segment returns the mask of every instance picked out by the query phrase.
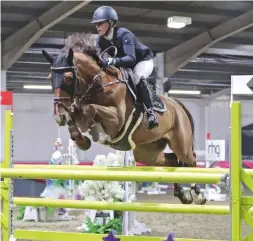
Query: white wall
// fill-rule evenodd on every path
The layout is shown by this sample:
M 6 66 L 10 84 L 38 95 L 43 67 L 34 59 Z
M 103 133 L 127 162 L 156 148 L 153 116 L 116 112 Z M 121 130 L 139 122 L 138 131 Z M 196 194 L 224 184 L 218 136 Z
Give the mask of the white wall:
M 52 115 L 53 105 L 52 96 L 48 95 L 42 95 L 14 94 L 14 157 L 15 161 L 47 161 L 51 156 L 58 132 L 58 127 Z M 181 99 L 193 116 L 195 123 L 195 138 L 196 140 L 195 149 L 200 150 L 204 150 L 205 146 L 205 136 L 207 131 L 211 132 L 212 138 L 215 139 L 229 139 L 230 114 L 229 101 L 225 101 L 219 100 L 212 103 L 205 109 L 201 100 L 197 100 Z M 114 150 L 95 143 L 93 143 L 91 149 L 85 152 L 79 152 L 79 159 L 85 161 L 92 161 L 97 154 L 106 154 L 110 151 L 114 151 Z M 253 117 L 252 108 L 253 110 L 253 103 L 244 101 L 242 107 L 242 124 L 245 125 L 252 123 Z M 64 142 L 64 146 L 67 148 L 69 136 L 67 127 L 61 127 L 61 136 Z
M 230 128 L 229 130 L 230 122 L 230 104 L 229 100 L 216 100 L 209 105 L 208 110 L 209 125 L 209 129 L 212 134 L 212 138 L 216 139 L 223 138 L 228 138 L 230 134 Z M 253 122 L 253 111 L 252 113 L 253 106 L 253 102 L 251 101 L 241 101 L 242 105 L 242 126 L 243 126 L 247 125 Z
M 14 161 L 45 161 L 49 160 L 53 152 L 54 144 L 58 134 L 58 126 L 53 117 L 53 103 L 52 96 L 46 95 L 33 95 L 15 94 L 14 97 Z M 112 151 L 112 149 L 94 143 L 91 149 L 85 152 L 78 152 L 79 160 L 92 161 L 97 153 L 108 153 L 109 150 Z M 68 145 L 69 136 L 67 127 L 61 127 L 61 137 L 66 148 Z

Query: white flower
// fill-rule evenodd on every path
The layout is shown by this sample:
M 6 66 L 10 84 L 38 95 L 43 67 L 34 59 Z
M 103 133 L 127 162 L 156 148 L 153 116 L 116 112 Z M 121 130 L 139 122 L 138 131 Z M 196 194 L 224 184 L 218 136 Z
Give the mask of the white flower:
M 112 201 L 116 199 L 123 199 L 125 194 L 125 192 L 123 188 L 122 182 L 114 181 L 99 181 L 87 180 L 82 183 L 80 188 L 80 192 L 85 198 L 89 197 L 93 197 L 97 200 L 103 200 Z M 120 151 L 116 151 L 116 153 L 109 153 L 107 156 L 103 155 L 97 155 L 94 161 L 93 165 L 96 166 L 124 166 L 124 152 Z
M 92 196 L 96 194 L 95 190 L 91 189 L 90 191 L 89 189 L 89 196 Z
M 109 202 L 113 202 L 114 201 L 113 198 L 111 198 L 111 197 L 106 200 Z
M 105 155 L 98 155 L 95 157 L 94 164 L 92 165 L 97 166 L 103 166 L 104 164 L 103 165 L 104 161 L 105 163 L 106 157 Z
M 116 192 L 118 193 L 114 196 L 119 199 L 123 199 L 125 194 L 125 191 L 123 190 L 121 190 L 118 192 Z

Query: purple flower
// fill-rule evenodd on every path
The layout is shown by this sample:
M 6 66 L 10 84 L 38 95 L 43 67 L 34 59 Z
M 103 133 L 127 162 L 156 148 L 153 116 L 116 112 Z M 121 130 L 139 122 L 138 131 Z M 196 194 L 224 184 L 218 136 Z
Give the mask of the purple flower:
M 170 233 L 167 239 L 163 241 L 175 241 L 174 238 L 175 237 L 174 233 Z
M 103 237 L 103 241 L 120 241 L 120 239 L 115 237 L 111 231 L 107 237 Z

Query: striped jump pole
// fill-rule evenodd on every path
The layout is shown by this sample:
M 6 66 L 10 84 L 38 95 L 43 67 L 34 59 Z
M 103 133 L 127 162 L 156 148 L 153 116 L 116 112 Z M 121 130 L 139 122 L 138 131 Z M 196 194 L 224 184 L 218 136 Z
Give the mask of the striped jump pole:
M 253 182 L 252 178 L 242 167 L 242 140 L 241 107 L 241 102 L 234 101 L 233 97 L 238 94 L 242 95 L 249 94 L 253 95 L 253 93 L 247 85 L 247 84 L 253 77 L 253 75 L 245 75 L 241 76 L 231 76 L 231 105 L 230 103 L 231 110 L 231 151 L 230 174 L 230 193 L 231 191 L 230 200 L 230 241 L 248 241 L 253 240 L 253 218 L 249 211 L 253 204 L 253 196 L 242 196 L 242 182 L 253 192 Z M 252 231 L 247 237 L 243 239 L 242 234 L 242 219 L 250 227 Z
M 1 160 L 1 168 L 11 168 L 13 160 L 13 111 L 12 113 L 13 103 L 12 92 L 6 91 L 1 92 L 1 96 L 0 103 L 1 109 L 2 107 L 5 109 L 4 114 L 4 123 L 1 123 L 2 126 L 4 126 L 4 131 L 3 135 L 5 140 L 3 141 L 4 145 L 3 160 Z M 1 228 L 1 232 L 0 236 L 2 241 L 9 241 L 9 238 L 12 237 L 12 212 L 10 204 L 12 199 L 13 191 L 13 182 L 12 178 L 4 178 L 0 183 L 0 191 L 1 207 L 0 218 Z M 1 173 L 0 176 L 2 178 Z M 2 109 L 1 112 L 2 114 Z

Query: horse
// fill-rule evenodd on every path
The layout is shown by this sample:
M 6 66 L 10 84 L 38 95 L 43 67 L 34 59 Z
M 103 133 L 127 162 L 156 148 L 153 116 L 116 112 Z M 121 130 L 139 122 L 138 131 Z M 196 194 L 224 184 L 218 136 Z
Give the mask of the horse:
M 41 50 L 44 56 L 51 65 L 51 70 L 48 77 L 51 81 L 54 98 L 54 117 L 57 123 L 61 126 L 68 126 L 70 137 L 82 151 L 88 150 L 91 146 L 91 139 L 95 142 L 108 146 L 116 150 L 126 151 L 133 150 L 135 160 L 149 166 L 196 167 L 196 155 L 194 151 L 194 121 L 188 109 L 178 99 L 163 95 L 159 96 L 150 90 L 153 103 L 153 107 L 159 122 L 159 126 L 152 129 L 148 129 L 145 123 L 145 109 L 138 99 L 132 79 L 133 75 L 131 69 L 109 66 L 106 68 L 101 67 L 101 59 L 109 55 L 112 56 L 117 49 L 115 46 L 109 46 L 108 50 L 101 53 L 99 53 L 94 40 L 91 34 L 79 33 L 75 33 L 67 37 L 65 46 L 61 50 L 59 54 L 55 55 L 50 54 L 45 50 Z M 194 203 L 202 205 L 206 203 L 206 197 L 201 193 L 199 185 L 195 184 L 191 184 L 190 191 L 184 190 L 178 183 L 174 183 L 174 196 L 179 198 L 182 204 L 191 204 L 194 200 Z M 174 153 L 169 154 L 162 153 L 163 151 L 167 144 Z

